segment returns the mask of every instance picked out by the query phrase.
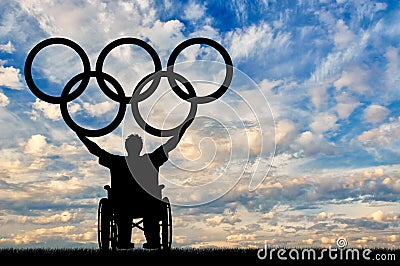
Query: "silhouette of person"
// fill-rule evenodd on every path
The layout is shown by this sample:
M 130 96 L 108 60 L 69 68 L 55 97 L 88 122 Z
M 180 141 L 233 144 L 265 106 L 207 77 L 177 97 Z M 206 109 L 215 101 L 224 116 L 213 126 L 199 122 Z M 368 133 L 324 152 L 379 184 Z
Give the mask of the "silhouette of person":
M 130 134 L 125 141 L 125 147 L 127 152 L 127 156 L 118 155 L 112 154 L 102 149 L 98 145 L 81 134 L 77 133 L 78 136 L 92 154 L 99 158 L 99 164 L 110 169 L 113 207 L 116 213 L 116 220 L 118 228 L 118 240 L 117 247 L 121 249 L 134 248 L 134 243 L 131 243 L 132 221 L 134 217 L 143 217 L 143 224 L 144 234 L 147 242 L 143 244 L 143 248 L 153 249 L 160 248 L 160 231 L 159 218 L 161 207 L 161 190 L 158 180 L 159 169 L 168 159 L 168 155 L 177 145 L 181 139 L 184 133 L 194 119 L 190 119 L 183 124 L 180 129 L 178 134 L 170 138 L 167 142 L 160 146 L 152 152 L 140 155 L 143 147 L 143 142 L 141 136 Z

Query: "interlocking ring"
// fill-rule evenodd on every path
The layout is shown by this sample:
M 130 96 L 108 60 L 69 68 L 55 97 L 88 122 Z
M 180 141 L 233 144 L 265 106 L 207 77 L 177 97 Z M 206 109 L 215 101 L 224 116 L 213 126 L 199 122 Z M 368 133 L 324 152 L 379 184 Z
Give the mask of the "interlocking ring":
M 108 125 L 103 128 L 99 129 L 92 129 L 94 130 L 84 128 L 75 123 L 71 117 L 68 112 L 67 104 L 68 102 L 67 97 L 69 93 L 73 87 L 79 80 L 83 80 L 92 77 L 101 78 L 102 80 L 106 80 L 111 83 L 116 90 L 118 94 L 117 95 L 121 98 L 125 97 L 123 89 L 119 83 L 113 77 L 106 73 L 94 71 L 80 73 L 75 76 L 67 83 L 62 92 L 60 106 L 62 115 L 66 123 L 73 131 L 78 132 L 86 136 L 94 137 L 106 135 L 116 129 L 123 119 L 125 114 L 126 109 L 126 105 L 120 102 L 119 109 L 117 115 L 113 121 Z
M 68 39 L 56 37 L 44 40 L 36 45 L 29 53 L 25 62 L 24 73 L 26 82 L 32 93 L 40 99 L 49 103 L 60 104 L 61 100 L 61 97 L 53 96 L 46 94 L 39 89 L 35 83 L 32 76 L 32 64 L 35 57 L 42 49 L 50 45 L 59 44 L 67 46 L 77 52 L 81 59 L 84 67 L 84 72 L 90 72 L 90 62 L 88 57 L 84 50 L 76 43 Z M 78 88 L 71 93 L 67 95 L 68 101 L 72 101 L 81 95 L 86 88 L 89 82 L 89 75 L 82 80 L 82 81 Z
M 154 72 L 159 72 L 162 68 L 161 62 L 156 51 L 147 43 L 140 39 L 132 38 L 126 37 L 128 38 L 121 38 L 114 41 L 107 45 L 100 53 L 96 62 L 96 72 L 103 72 L 103 65 L 106 58 L 109 53 L 115 48 L 121 45 L 127 44 L 131 44 L 136 45 L 144 49 L 151 57 L 153 61 L 155 69 Z M 97 81 L 100 87 L 105 94 L 113 100 L 119 102 L 126 104 L 130 103 L 131 97 L 125 97 L 121 99 L 118 94 L 116 94 L 111 90 L 108 87 L 103 78 L 102 80 L 101 76 L 97 76 Z M 153 92 L 157 87 L 159 85 L 160 79 L 154 79 L 151 88 Z
M 184 121 L 188 121 L 194 118 L 196 114 L 197 110 L 197 104 L 194 99 L 196 99 L 196 94 L 194 89 L 190 82 L 182 76 L 177 73 L 168 71 L 160 71 L 155 73 L 150 74 L 140 81 L 138 85 L 135 89 L 130 103 L 131 103 L 132 112 L 136 121 L 141 128 L 150 134 L 160 137 L 172 136 L 178 134 L 181 126 L 177 126 L 174 128 L 166 130 L 167 129 L 161 130 L 153 127 L 147 124 L 142 117 L 139 112 L 138 103 L 148 97 L 154 92 L 154 88 L 147 89 L 145 93 L 140 94 L 141 91 L 148 82 L 152 80 L 157 80 L 159 81 L 162 76 L 170 79 L 172 75 L 174 80 L 177 80 L 183 84 L 188 91 L 188 95 L 191 97 L 188 100 L 191 104 L 190 110 L 188 116 Z
M 218 90 L 211 94 L 206 96 L 200 96 L 195 99 L 196 103 L 201 104 L 208 103 L 213 101 L 221 97 L 225 93 L 229 86 L 231 82 L 233 75 L 233 70 L 232 61 L 228 53 L 222 45 L 213 40 L 205 38 L 193 38 L 185 41 L 178 45 L 172 52 L 169 58 L 167 63 L 167 67 L 168 71 L 174 72 L 174 65 L 177 58 L 180 53 L 186 48 L 192 45 L 197 44 L 205 44 L 210 46 L 216 49 L 222 56 L 225 62 L 226 68 L 226 75 L 224 80 L 222 84 Z M 186 93 L 177 85 L 176 80 L 171 78 L 171 76 L 168 76 L 168 80 L 174 92 L 181 98 L 185 100 L 188 100 L 192 98 L 192 96 Z
M 167 62 L 167 71 L 162 71 L 161 62 L 156 51 L 147 43 L 142 40 L 129 37 L 115 40 L 107 45 L 100 53 L 96 63 L 95 71 L 91 70 L 89 58 L 85 52 L 77 43 L 65 38 L 53 38 L 47 39 L 37 44 L 29 53 L 26 60 L 24 69 L 26 82 L 32 93 L 40 99 L 49 103 L 59 104 L 62 116 L 68 126 L 74 131 L 83 135 L 93 137 L 97 137 L 105 135 L 116 129 L 123 119 L 126 109 L 126 104 L 131 104 L 132 111 L 135 119 L 139 126 L 148 133 L 159 137 L 172 136 L 178 133 L 181 126 L 189 120 L 193 121 L 197 111 L 197 104 L 202 104 L 211 102 L 222 96 L 228 88 L 231 82 L 233 74 L 232 61 L 227 51 L 218 43 L 210 39 L 204 38 L 193 38 L 185 41 L 178 45 L 172 52 Z M 226 68 L 226 76 L 223 83 L 217 91 L 206 96 L 197 96 L 193 87 L 189 81 L 181 75 L 174 71 L 174 64 L 179 54 L 186 48 L 194 44 L 206 44 L 216 49 L 222 56 L 225 62 Z M 35 83 L 32 76 L 32 64 L 35 57 L 43 48 L 54 44 L 60 44 L 72 48 L 81 58 L 83 65 L 83 72 L 76 75 L 65 85 L 60 96 L 51 96 L 41 91 Z M 189 114 L 182 124 L 172 129 L 158 129 L 148 125 L 140 114 L 138 104 L 153 94 L 158 87 L 162 77 L 167 77 L 172 90 L 182 99 L 189 102 L 191 106 Z M 138 46 L 144 49 L 151 57 L 153 61 L 155 70 L 142 79 L 136 86 L 131 97 L 126 96 L 122 87 L 115 78 L 103 71 L 104 62 L 108 54 L 115 48 L 125 44 L 130 44 Z M 95 77 L 101 90 L 110 98 L 120 104 L 118 112 L 113 121 L 105 127 L 98 129 L 86 129 L 74 122 L 68 111 L 67 104 L 81 95 L 87 87 L 91 77 Z M 151 85 L 143 93 L 141 89 L 152 80 Z M 187 93 L 180 88 L 176 81 L 178 81 L 186 88 Z M 110 83 L 116 91 L 116 93 L 108 87 L 106 81 Z M 71 92 L 72 88 L 80 81 L 81 81 L 75 90 Z

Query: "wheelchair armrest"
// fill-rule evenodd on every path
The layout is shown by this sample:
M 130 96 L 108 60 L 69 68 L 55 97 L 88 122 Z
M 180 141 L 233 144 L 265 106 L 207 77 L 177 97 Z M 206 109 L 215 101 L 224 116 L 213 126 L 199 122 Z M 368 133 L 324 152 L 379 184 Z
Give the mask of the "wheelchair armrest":
M 165 185 L 163 184 L 161 184 L 157 187 L 159 188 L 157 197 L 160 199 L 161 199 L 162 195 L 162 189 L 166 188 L 165 187 Z
M 110 200 L 111 198 L 111 189 L 110 185 L 105 185 L 104 188 L 107 192 L 107 196 Z

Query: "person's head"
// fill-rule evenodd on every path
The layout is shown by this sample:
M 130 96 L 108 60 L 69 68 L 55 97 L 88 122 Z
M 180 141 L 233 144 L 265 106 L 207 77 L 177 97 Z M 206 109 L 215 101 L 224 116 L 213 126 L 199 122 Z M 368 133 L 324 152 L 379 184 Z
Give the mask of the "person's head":
M 139 135 L 135 134 L 132 134 L 128 136 L 125 142 L 125 147 L 128 153 L 128 155 L 139 155 L 143 147 L 143 143 L 142 139 Z

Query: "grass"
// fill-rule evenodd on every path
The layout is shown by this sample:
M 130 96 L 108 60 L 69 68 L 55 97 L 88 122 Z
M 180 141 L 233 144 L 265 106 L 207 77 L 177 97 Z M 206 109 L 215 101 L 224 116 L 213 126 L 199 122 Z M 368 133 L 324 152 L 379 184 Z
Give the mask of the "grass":
M 113 266 L 113 263 L 122 259 L 130 264 L 129 261 L 152 262 L 163 263 L 159 265 L 167 265 L 178 262 L 184 262 L 186 266 L 191 263 L 220 261 L 231 262 L 238 262 L 238 260 L 249 262 L 257 262 L 257 251 L 248 249 L 183 249 L 173 248 L 169 251 L 148 250 L 136 248 L 129 250 L 122 250 L 102 252 L 98 249 L 86 249 L 82 248 L 70 249 L 51 249 L 41 248 L 21 249 L 8 248 L 4 249 L 0 249 L 0 261 L 7 259 L 14 262 L 22 261 L 37 262 L 41 263 L 44 262 L 52 264 L 61 262 L 69 264 L 85 261 L 96 262 L 102 265 L 108 264 Z
M 58 262 L 80 262 L 84 259 L 88 259 L 93 262 L 97 261 L 102 263 L 109 262 L 114 262 L 123 258 L 124 259 L 135 261 L 157 261 L 166 264 L 178 262 L 192 263 L 197 264 L 198 262 L 209 263 L 220 261 L 226 263 L 245 263 L 245 265 L 264 264 L 269 264 L 272 262 L 284 262 L 298 263 L 305 262 L 309 264 L 312 262 L 321 263 L 319 262 L 330 263 L 337 263 L 341 264 L 345 261 L 354 261 L 357 259 L 344 259 L 340 260 L 339 256 L 333 260 L 325 253 L 323 259 L 318 259 L 321 253 L 322 249 L 315 248 L 317 260 L 308 258 L 301 259 L 302 249 L 296 249 L 300 255 L 300 259 L 291 259 L 288 254 L 291 249 L 283 247 L 286 251 L 284 255 L 287 259 L 286 261 L 279 260 L 276 253 L 279 248 L 275 248 L 272 259 L 270 256 L 271 248 L 269 247 L 268 257 L 264 259 L 258 258 L 257 253 L 260 249 L 244 249 L 234 248 L 230 249 L 214 248 L 188 249 L 172 248 L 169 252 L 162 251 L 138 249 L 110 251 L 106 253 L 102 252 L 98 249 L 87 249 L 83 248 L 69 249 L 57 249 L 35 248 L 26 249 L 8 248 L 0 249 L 0 260 L 8 258 L 14 261 L 21 259 L 32 262 L 36 261 L 45 262 L 57 261 Z M 369 261 L 362 258 L 362 253 L 364 249 L 359 249 L 360 259 L 363 264 L 370 263 L 375 265 L 378 261 L 375 259 L 377 254 L 385 254 L 386 261 L 380 261 L 389 264 L 400 260 L 400 249 L 371 249 L 369 256 Z M 260 253 L 261 256 L 266 253 Z M 389 258 L 389 254 L 393 254 Z

